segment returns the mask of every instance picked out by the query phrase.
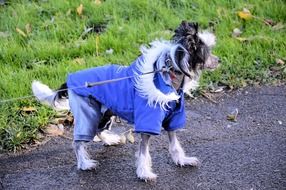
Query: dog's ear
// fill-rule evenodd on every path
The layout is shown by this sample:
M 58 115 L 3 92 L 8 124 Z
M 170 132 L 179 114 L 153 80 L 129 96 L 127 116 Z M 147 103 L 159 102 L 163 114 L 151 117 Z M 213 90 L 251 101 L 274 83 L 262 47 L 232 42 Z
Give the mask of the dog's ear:
M 174 68 L 180 71 L 189 77 L 190 77 L 189 64 L 189 53 L 181 46 L 177 46 L 174 51 L 174 55 L 173 60 L 174 64 Z

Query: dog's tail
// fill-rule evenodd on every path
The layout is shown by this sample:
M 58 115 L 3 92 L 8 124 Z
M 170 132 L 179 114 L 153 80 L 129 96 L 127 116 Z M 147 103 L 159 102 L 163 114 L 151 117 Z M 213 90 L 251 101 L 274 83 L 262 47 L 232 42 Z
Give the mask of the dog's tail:
M 54 91 L 44 84 L 39 81 L 33 81 L 32 84 L 32 90 L 34 95 L 41 103 L 49 106 L 58 111 L 63 110 L 70 110 L 68 98 L 64 96 L 67 95 L 67 88 L 66 83 L 62 85 L 60 89 L 58 91 Z

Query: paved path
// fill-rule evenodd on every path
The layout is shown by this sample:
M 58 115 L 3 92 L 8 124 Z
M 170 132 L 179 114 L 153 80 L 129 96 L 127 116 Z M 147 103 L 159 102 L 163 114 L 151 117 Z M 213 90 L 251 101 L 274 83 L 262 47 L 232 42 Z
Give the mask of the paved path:
M 77 171 L 75 164 L 75 157 L 73 153 L 70 140 L 62 138 L 54 138 L 44 145 L 34 150 L 18 155 L 0 155 L 0 189 L 134 189 L 223 189 L 227 190 L 238 189 L 252 190 L 268 189 L 286 189 L 286 86 L 278 87 L 248 88 L 242 91 L 236 91 L 225 95 L 218 99 L 218 105 L 202 98 L 194 100 L 186 105 L 189 123 L 187 127 L 178 134 L 188 155 L 197 156 L 202 162 L 202 166 L 198 168 L 188 167 L 184 168 L 176 167 L 172 162 L 168 154 L 167 137 L 165 132 L 160 136 L 153 138 L 151 144 L 151 153 L 153 160 L 153 168 L 159 177 L 156 183 L 144 183 L 135 177 L 134 154 L 138 146 L 138 136 L 135 145 L 130 144 L 113 147 L 106 147 L 97 142 L 92 148 L 92 155 L 101 163 L 96 171 Z M 239 112 L 236 123 L 226 120 L 226 115 L 237 108 Z M 126 126 L 117 126 L 121 130 L 125 130 Z

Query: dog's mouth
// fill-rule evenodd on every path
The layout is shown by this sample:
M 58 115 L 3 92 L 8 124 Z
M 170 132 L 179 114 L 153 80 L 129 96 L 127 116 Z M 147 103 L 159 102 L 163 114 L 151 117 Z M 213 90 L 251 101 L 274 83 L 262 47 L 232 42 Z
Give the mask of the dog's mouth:
M 173 87 L 177 90 L 180 88 L 183 81 L 183 79 L 185 75 L 181 72 L 171 68 L 169 72 Z

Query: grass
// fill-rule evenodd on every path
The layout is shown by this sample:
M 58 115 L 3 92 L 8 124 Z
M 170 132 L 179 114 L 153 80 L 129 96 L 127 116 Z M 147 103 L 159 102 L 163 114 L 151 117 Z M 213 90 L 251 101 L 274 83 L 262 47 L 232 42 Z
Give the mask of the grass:
M 284 25 L 286 20 L 286 5 L 284 0 L 267 0 L 263 1 L 249 0 L 233 0 L 229 1 L 223 0 L 210 1 L 198 0 L 194 1 L 184 0 L 163 0 L 157 1 L 145 0 L 107 0 L 103 1 L 89 0 L 76 0 L 72 1 L 64 0 L 10 0 L 0 7 L 0 100 L 7 99 L 31 94 L 31 82 L 36 78 L 56 89 L 65 79 L 67 73 L 89 67 L 101 65 L 108 63 L 117 63 L 127 65 L 138 56 L 140 45 L 148 43 L 157 38 L 170 39 L 172 31 L 182 20 L 197 21 L 203 29 L 208 28 L 216 32 L 218 43 L 213 52 L 222 59 L 223 64 L 217 71 L 210 73 L 204 73 L 201 84 L 204 89 L 221 84 L 236 88 L 255 83 L 265 83 L 281 81 L 285 81 L 286 77 L 285 65 L 278 65 L 275 59 L 286 59 L 286 34 Z M 25 144 L 34 142 L 38 137 L 38 131 L 46 125 L 55 113 L 47 107 L 38 104 L 34 99 L 30 99 L 0 104 L 0 150 L 17 150 Z M 258 19 L 254 19 L 243 21 L 236 13 L 246 7 L 254 15 L 262 19 L 269 19 L 283 26 L 279 29 L 267 25 Z M 103 26 L 105 30 L 100 33 L 98 47 L 96 43 L 96 32 L 84 34 L 85 28 Z M 244 29 L 241 37 L 243 41 L 233 38 L 231 34 L 234 28 Z M 31 107 L 37 109 L 28 113 L 22 109 Z M 114 49 L 112 55 L 105 52 L 110 49 Z M 80 4 L 84 5 L 81 13 L 78 8 Z

